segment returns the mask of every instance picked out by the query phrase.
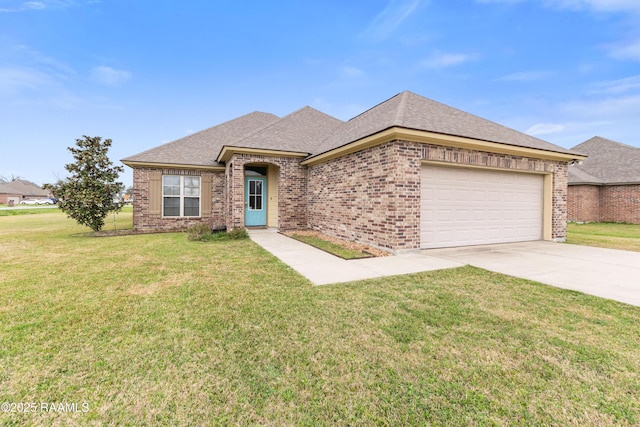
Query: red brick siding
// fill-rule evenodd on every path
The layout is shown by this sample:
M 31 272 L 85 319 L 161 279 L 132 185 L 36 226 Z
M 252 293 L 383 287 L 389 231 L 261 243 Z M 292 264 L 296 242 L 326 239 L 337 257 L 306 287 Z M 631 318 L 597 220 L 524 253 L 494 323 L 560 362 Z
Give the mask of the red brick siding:
M 421 161 L 427 161 L 546 173 L 553 174 L 552 212 L 552 239 L 564 240 L 566 236 L 567 185 L 567 163 L 447 147 L 403 141 L 393 141 L 309 167 L 307 201 L 308 227 L 334 236 L 392 250 L 418 249 L 420 245 L 420 179 Z
M 414 145 L 393 141 L 309 167 L 307 202 L 309 228 L 351 241 L 355 241 L 391 250 L 413 249 L 419 245 L 420 152 Z
M 305 202 L 306 186 L 306 168 L 300 165 L 301 158 L 267 156 L 251 154 L 234 154 L 227 163 L 225 175 L 227 180 L 226 187 L 227 216 L 226 225 L 228 229 L 244 227 L 244 166 L 250 164 L 266 165 L 270 164 L 278 166 L 278 219 L 279 229 L 284 231 L 302 229 L 306 228 L 306 207 Z
M 600 220 L 606 222 L 622 222 L 640 224 L 640 184 L 638 185 L 610 185 L 601 187 L 600 192 Z
M 224 200 L 223 196 L 224 186 L 224 173 L 195 170 L 176 169 L 134 168 L 133 195 L 134 199 L 133 208 L 133 229 L 149 231 L 154 230 L 162 231 L 183 230 L 194 224 L 204 223 L 216 228 L 225 226 L 224 213 Z M 182 175 L 199 176 L 210 175 L 212 181 L 211 190 L 211 214 L 204 214 L 199 218 L 162 217 L 162 215 L 150 215 L 149 210 L 149 190 L 150 174 L 158 174 L 165 175 Z M 200 191 L 208 191 L 203 187 Z M 201 207 L 203 212 L 205 207 Z
M 569 220 L 577 222 L 620 222 L 640 224 L 640 183 L 630 185 L 605 185 L 601 186 L 589 185 L 569 185 Z
M 1 194 L 0 195 L 0 204 L 7 204 L 10 198 L 15 200 L 17 198 L 18 202 L 23 200 L 23 196 L 19 194 L 7 193 L 3 193 Z M 40 196 L 37 198 L 41 198 Z
M 568 188 L 568 220 L 575 222 L 595 222 L 600 221 L 599 192 L 600 187 L 593 185 L 570 185 Z
M 225 226 L 230 229 L 244 226 L 244 167 L 249 164 L 274 165 L 278 167 L 278 223 L 281 230 L 312 228 L 343 239 L 356 241 L 395 251 L 420 248 L 420 173 L 422 161 L 428 161 L 547 173 L 553 175 L 552 238 L 561 241 L 566 235 L 567 201 L 567 163 L 403 141 L 393 141 L 305 168 L 298 158 L 242 154 L 234 154 L 227 164 L 225 172 L 210 172 L 197 170 L 138 168 L 134 169 L 134 228 L 139 229 L 177 230 L 185 228 L 194 223 L 206 223 L 214 227 Z M 154 174 L 212 175 L 212 205 L 211 214 L 199 219 L 169 218 L 149 214 L 149 175 Z
M 556 241 L 566 241 L 567 217 L 567 208 L 568 168 L 568 163 L 564 162 L 549 162 L 549 167 L 553 169 L 552 198 L 552 234 L 551 238 Z

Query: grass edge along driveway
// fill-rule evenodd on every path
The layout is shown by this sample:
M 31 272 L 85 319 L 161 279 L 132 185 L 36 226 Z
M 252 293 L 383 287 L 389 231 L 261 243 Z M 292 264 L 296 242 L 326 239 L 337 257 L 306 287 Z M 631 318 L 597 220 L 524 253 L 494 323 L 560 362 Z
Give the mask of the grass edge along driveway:
M 219 424 L 309 425 L 383 424 L 484 425 L 632 425 L 640 423 L 639 338 L 640 308 L 469 267 L 313 288 L 306 280 L 251 241 L 189 242 L 182 233 L 93 238 L 61 213 L 0 218 L 0 253 L 3 263 L 0 280 L 0 402 L 88 403 L 88 412 L 0 413 L 0 425 L 186 425 Z M 118 229 L 126 226 L 127 213 L 118 215 Z
M 567 227 L 567 243 L 633 251 L 640 251 L 640 224 L 612 223 L 585 223 L 581 224 L 575 223 L 569 223 Z

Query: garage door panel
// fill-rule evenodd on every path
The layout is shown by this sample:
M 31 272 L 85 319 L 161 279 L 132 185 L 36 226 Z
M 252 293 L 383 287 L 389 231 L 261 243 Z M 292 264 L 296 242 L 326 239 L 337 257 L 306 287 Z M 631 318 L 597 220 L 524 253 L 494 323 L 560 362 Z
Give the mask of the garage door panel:
M 471 245 L 532 240 L 542 239 L 543 195 L 543 179 L 542 175 L 467 168 L 455 168 L 435 166 L 423 166 L 422 171 L 421 212 L 421 247 L 426 248 Z

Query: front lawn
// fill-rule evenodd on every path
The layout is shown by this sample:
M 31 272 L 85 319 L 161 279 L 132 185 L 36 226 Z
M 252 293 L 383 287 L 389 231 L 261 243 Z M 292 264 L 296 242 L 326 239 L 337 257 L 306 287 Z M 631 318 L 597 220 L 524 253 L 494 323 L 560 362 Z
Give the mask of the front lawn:
M 0 219 L 0 402 L 78 403 L 79 412 L 0 413 L 0 425 L 480 425 L 637 425 L 640 421 L 640 308 L 467 267 L 345 284 L 316 287 L 249 240 L 192 242 L 182 233 L 89 238 L 83 228 L 58 212 Z M 130 212 L 117 216 L 118 228 L 130 225 Z
M 577 244 L 634 251 L 640 251 L 640 225 L 634 224 L 606 223 L 587 223 L 583 224 L 569 223 L 567 229 L 567 243 Z

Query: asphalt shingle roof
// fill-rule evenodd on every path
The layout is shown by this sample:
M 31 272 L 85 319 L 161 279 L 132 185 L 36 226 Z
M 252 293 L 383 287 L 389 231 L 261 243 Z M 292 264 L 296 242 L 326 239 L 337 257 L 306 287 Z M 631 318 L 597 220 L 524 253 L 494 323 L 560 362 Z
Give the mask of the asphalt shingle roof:
M 572 148 L 589 156 L 581 165 L 577 165 L 569 168 L 569 184 L 589 183 L 608 184 L 619 184 L 640 183 L 640 148 L 634 147 L 604 138 L 596 136 Z
M 7 194 L 18 194 L 26 196 L 48 197 L 49 193 L 37 185 L 27 180 L 18 179 L 13 181 L 5 183 L 0 183 L 0 193 Z
M 507 127 L 421 96 L 411 92 L 405 91 L 353 118 L 337 129 L 321 146 L 320 153 L 336 148 L 392 127 L 397 127 L 425 131 L 454 136 L 466 137 L 486 141 L 576 155 L 576 153 Z
M 236 142 L 277 121 L 278 117 L 272 114 L 261 112 L 254 112 L 221 124 L 129 157 L 121 160 L 125 162 L 133 162 L 190 165 L 199 166 L 223 166 L 215 160 L 224 144 L 232 145 Z
M 231 145 L 235 147 L 267 149 L 305 153 L 309 154 L 315 152 L 319 143 L 327 137 L 344 122 L 310 107 L 305 107 L 272 123 L 252 134 L 232 143 L 223 145 Z
M 568 154 L 576 153 L 523 133 L 412 93 L 405 91 L 345 122 L 309 107 L 305 107 L 283 118 L 267 113 L 255 112 L 124 159 L 124 163 L 131 162 L 209 166 L 221 166 L 217 159 L 223 147 L 253 148 L 305 153 L 315 156 L 393 127 L 425 131 L 517 146 Z

